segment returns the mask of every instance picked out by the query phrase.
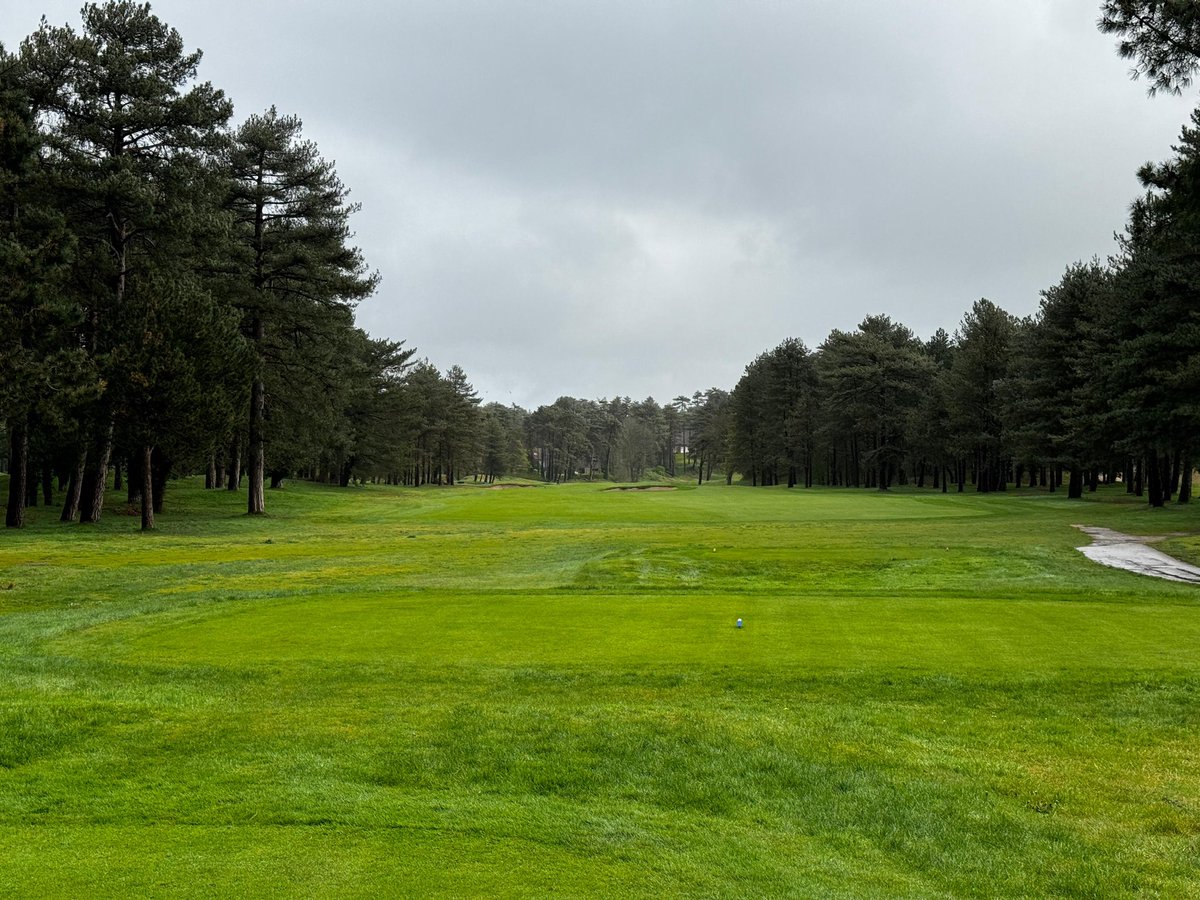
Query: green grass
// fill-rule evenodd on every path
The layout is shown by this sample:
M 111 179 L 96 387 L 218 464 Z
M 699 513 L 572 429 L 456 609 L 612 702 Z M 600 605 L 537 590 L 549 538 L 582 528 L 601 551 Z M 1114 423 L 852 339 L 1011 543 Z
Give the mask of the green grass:
M 268 495 L 268 518 L 240 516 L 244 496 L 178 483 L 156 533 L 139 535 L 137 518 L 112 508 L 98 528 L 60 527 L 54 510 L 32 510 L 30 527 L 0 541 L 0 895 L 111 896 L 147 895 L 976 896 L 1183 896 L 1200 894 L 1200 589 L 1101 568 L 1072 549 L 1086 540 L 1070 524 L 1104 525 L 1133 533 L 1200 532 L 1200 507 L 1151 510 L 1112 491 L 1079 500 L 1024 492 L 989 496 L 707 487 L 666 492 L 604 492 L 598 484 L 516 490 L 289 487 Z M 1200 551 L 1196 538 L 1178 537 L 1165 547 L 1183 555 Z

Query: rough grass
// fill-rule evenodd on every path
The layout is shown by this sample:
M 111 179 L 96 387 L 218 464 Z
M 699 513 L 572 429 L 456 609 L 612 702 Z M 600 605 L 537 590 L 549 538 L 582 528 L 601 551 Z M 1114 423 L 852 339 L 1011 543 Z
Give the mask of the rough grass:
M 331 488 L 297 485 L 269 496 L 269 518 L 240 516 L 242 497 L 174 483 L 159 533 L 138 535 L 136 518 L 111 513 L 97 529 L 58 526 L 52 510 L 35 510 L 28 530 L 0 536 L 0 895 L 400 895 L 1185 896 L 1200 893 L 1200 590 L 1095 566 L 1076 552 L 1078 522 L 1143 534 L 1200 531 L 1200 512 L 1179 508 L 1151 511 L 1112 492 L 1078 501 L 1029 493 L 992 496 L 707 487 L 669 492 L 604 492 L 598 484 L 524 490 Z

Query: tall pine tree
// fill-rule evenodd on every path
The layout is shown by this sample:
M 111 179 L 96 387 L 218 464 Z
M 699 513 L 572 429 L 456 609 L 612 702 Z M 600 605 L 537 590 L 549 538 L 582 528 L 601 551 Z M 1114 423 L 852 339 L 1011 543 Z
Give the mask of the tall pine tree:
M 178 165 L 190 166 L 219 148 L 232 105 L 211 84 L 194 84 L 201 53 L 186 52 L 180 35 L 152 14 L 148 3 L 114 2 L 84 5 L 82 31 L 44 24 L 21 45 L 22 78 L 42 130 L 59 204 L 79 245 L 72 286 L 85 313 L 80 339 L 96 366 L 98 399 L 90 408 L 85 429 L 90 436 L 79 504 L 80 521 L 94 522 L 100 519 L 117 412 L 116 399 L 106 386 L 128 374 L 114 367 L 121 345 L 140 338 L 120 329 L 132 281 L 170 268 L 180 229 L 192 229 L 194 221 L 180 211 L 186 207 L 188 179 L 179 177 Z
M 228 204 L 236 219 L 239 250 L 235 295 L 243 313 L 243 328 L 256 350 L 256 370 L 251 381 L 248 423 L 249 514 L 264 513 L 266 368 L 276 365 L 288 345 L 346 327 L 348 308 L 374 291 L 379 276 L 368 272 L 359 251 L 350 244 L 349 218 L 355 209 L 332 164 L 321 157 L 315 144 L 302 138 L 300 120 L 294 116 L 280 116 L 273 107 L 264 114 L 251 116 L 236 132 L 230 153 L 231 191 Z

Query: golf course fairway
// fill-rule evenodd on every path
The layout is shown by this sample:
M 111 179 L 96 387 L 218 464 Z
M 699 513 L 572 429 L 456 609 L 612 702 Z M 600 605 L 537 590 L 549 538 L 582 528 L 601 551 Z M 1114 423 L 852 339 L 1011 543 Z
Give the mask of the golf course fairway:
M 1200 510 L 1180 505 L 1153 511 L 1115 486 L 1078 500 L 1030 490 L 993 494 L 678 485 L 670 491 L 613 491 L 588 483 L 510 489 L 288 486 L 269 494 L 267 517 L 244 517 L 244 495 L 173 481 L 153 534 L 113 502 L 98 527 L 59 525 L 56 509 L 30 509 L 29 527 L 0 538 L 0 896 L 813 896 L 1198 896 L 1200 888 L 1200 588 L 1101 567 L 1082 556 L 1079 524 L 1174 537 L 1157 547 L 1194 563 L 1200 554 Z

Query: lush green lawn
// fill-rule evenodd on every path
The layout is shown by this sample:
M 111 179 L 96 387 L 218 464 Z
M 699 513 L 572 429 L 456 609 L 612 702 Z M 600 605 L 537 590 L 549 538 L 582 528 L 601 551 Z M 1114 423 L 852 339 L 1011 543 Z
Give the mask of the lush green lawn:
M 1200 590 L 1098 567 L 1076 552 L 1079 522 L 1139 533 L 1200 531 L 1200 509 L 1148 510 L 1114 492 L 1078 502 L 1027 493 L 991 496 L 709 487 L 658 493 L 614 493 L 587 484 L 514 490 L 289 487 L 268 497 L 268 519 L 239 516 L 245 497 L 175 484 L 157 534 L 139 535 L 137 519 L 112 509 L 98 529 L 59 526 L 53 510 L 35 510 L 28 530 L 0 537 L 0 895 L 677 895 L 735 896 L 1198 895 L 1200 882 Z M 1200 542 L 1181 537 L 1165 549 L 1196 557 Z

